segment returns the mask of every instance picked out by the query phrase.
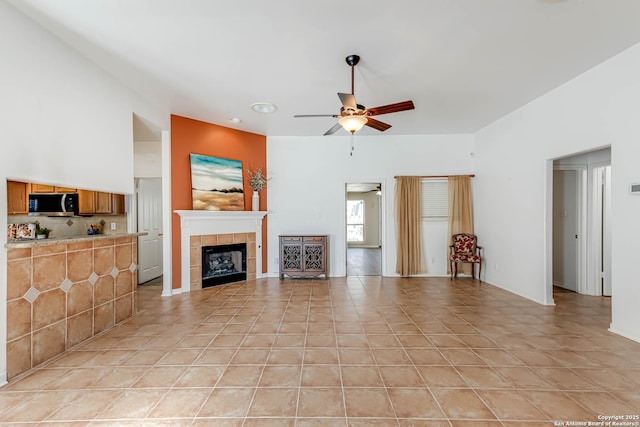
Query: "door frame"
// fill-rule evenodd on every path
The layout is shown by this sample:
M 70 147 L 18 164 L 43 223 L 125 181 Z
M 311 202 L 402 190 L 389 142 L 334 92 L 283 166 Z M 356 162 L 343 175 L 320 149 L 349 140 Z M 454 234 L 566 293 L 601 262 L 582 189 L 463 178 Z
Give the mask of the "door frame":
M 609 232 L 609 242 L 607 242 L 607 232 L 601 228 L 607 226 L 607 212 L 602 212 L 602 204 L 608 202 L 602 198 L 608 198 L 610 207 L 611 193 L 603 192 L 601 186 L 607 184 L 607 178 L 602 176 L 596 172 L 597 169 L 611 167 L 611 162 L 599 162 L 590 165 L 590 170 L 592 177 L 592 197 L 590 231 L 590 246 L 592 249 L 589 255 L 590 264 L 589 275 L 589 295 L 600 296 L 605 295 L 603 287 L 602 279 L 609 282 L 609 292 L 611 283 L 611 267 L 610 262 L 611 256 L 610 231 Z M 608 254 L 602 251 L 602 247 L 608 245 Z M 609 175 L 609 188 L 610 190 L 611 178 Z M 608 226 L 611 226 L 610 221 Z
M 387 216 L 386 190 L 386 183 L 384 178 L 364 178 L 362 179 L 345 179 L 342 184 L 342 202 L 341 206 L 342 212 L 342 224 L 340 232 L 343 245 L 344 263 L 344 276 L 347 277 L 348 246 L 346 229 L 347 223 L 346 213 L 347 195 L 347 184 L 370 183 L 379 183 L 381 192 L 380 201 L 380 236 L 379 236 L 381 248 L 381 276 L 387 276 L 386 259 L 386 220 Z

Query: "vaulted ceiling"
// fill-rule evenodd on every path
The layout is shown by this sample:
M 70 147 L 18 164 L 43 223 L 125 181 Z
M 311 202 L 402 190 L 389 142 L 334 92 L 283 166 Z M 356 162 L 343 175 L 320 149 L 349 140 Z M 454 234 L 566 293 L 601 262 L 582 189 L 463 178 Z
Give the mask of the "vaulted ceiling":
M 358 103 L 371 107 L 412 99 L 416 110 L 376 117 L 393 126 L 385 134 L 472 133 L 640 41 L 640 0 L 369 0 L 365 2 L 344 1 L 258 0 L 8 0 L 13 5 L 134 90 L 175 114 L 265 135 L 297 136 L 322 134 L 336 122 L 334 118 L 293 118 L 293 114 L 336 114 L 341 106 L 336 92 L 350 92 L 350 69 L 345 62 L 346 55 L 357 54 L 362 58 L 355 71 L 355 92 Z M 251 111 L 250 104 L 264 100 L 278 105 L 277 113 L 267 115 Z M 375 135 L 380 132 L 364 127 L 362 134 Z M 240 124 L 228 121 L 238 117 Z

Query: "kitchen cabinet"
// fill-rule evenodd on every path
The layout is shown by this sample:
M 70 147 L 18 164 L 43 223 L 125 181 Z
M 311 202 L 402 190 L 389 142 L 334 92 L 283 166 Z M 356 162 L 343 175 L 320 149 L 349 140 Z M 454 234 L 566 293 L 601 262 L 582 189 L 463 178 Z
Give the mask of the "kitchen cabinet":
M 108 214 L 112 213 L 112 193 L 100 192 L 95 192 L 95 213 Z
M 304 277 L 324 275 L 327 279 L 328 249 L 328 236 L 324 235 L 280 235 L 279 240 L 280 276 L 282 280 L 286 274 L 291 277 L 296 276 Z
M 114 214 L 121 215 L 125 214 L 124 203 L 124 195 L 105 192 L 86 190 L 78 190 L 79 198 L 79 214 L 83 215 L 98 214 Z
M 7 181 L 7 214 L 28 214 L 28 196 L 30 189 L 29 190 L 30 185 L 28 183 L 13 181 Z
M 80 215 L 91 214 L 95 214 L 95 192 L 90 190 L 78 190 L 78 197 L 79 213 Z
M 56 186 L 55 188 L 55 192 L 58 193 L 76 193 L 77 191 L 77 189 L 75 188 L 63 187 Z
M 42 184 L 31 184 L 31 192 L 34 193 L 73 193 L 77 192 L 77 188 L 71 188 L 67 187 L 57 186 Z
M 54 191 L 54 186 L 52 185 L 38 184 L 32 183 L 31 186 L 31 192 L 34 193 L 53 193 Z
M 113 214 L 120 215 L 124 215 L 125 213 L 125 196 L 121 194 L 114 194 L 116 193 L 112 194 L 112 208 L 111 210 Z

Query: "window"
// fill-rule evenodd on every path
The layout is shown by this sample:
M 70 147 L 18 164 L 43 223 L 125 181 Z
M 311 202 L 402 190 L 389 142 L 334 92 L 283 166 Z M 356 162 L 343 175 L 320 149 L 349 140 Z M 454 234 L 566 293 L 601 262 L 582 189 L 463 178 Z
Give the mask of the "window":
M 421 194 L 422 218 L 435 219 L 448 217 L 448 179 L 423 179 L 421 185 Z
M 347 242 L 364 242 L 364 200 L 347 200 Z

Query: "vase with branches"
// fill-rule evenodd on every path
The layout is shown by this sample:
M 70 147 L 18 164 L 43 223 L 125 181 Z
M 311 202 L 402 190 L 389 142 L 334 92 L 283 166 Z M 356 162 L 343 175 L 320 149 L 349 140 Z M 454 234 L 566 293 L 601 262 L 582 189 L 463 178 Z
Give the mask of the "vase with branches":
M 258 167 L 249 168 L 247 171 L 248 182 L 253 191 L 252 200 L 252 210 L 257 211 L 259 210 L 259 196 L 258 192 L 265 188 L 268 180 L 263 170 L 263 166 L 256 166 Z

